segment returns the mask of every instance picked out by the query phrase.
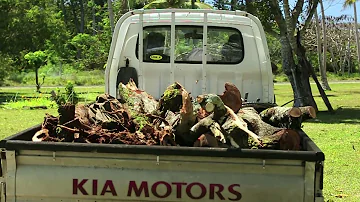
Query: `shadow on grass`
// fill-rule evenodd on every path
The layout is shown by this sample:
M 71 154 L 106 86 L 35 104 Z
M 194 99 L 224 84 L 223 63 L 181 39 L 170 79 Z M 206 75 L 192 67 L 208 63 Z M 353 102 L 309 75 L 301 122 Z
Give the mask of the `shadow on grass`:
M 325 111 L 319 111 L 316 118 L 312 120 L 308 120 L 308 122 L 317 123 L 325 123 L 332 124 L 337 123 L 356 124 L 360 124 L 360 108 L 343 108 L 339 107 L 334 113 L 332 113 Z
M 0 92 L 0 105 L 4 105 L 5 103 L 11 101 L 9 100 L 14 100 L 15 98 L 19 96 L 19 94 L 18 93 L 8 92 Z

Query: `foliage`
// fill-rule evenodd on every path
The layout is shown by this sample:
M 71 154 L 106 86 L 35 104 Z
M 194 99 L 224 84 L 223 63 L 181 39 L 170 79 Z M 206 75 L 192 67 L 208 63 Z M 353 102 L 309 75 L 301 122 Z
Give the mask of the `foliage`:
M 326 16 L 325 20 L 326 30 L 326 34 L 328 39 L 327 48 L 327 70 L 341 75 L 348 74 L 355 72 L 355 67 L 358 66 L 356 45 L 354 25 L 352 16 L 343 15 L 338 17 Z M 309 56 L 312 60 L 315 67 L 319 66 L 317 59 L 316 50 L 317 46 L 316 35 L 316 28 L 315 19 L 311 23 L 306 35 L 303 37 L 304 45 L 310 54 Z M 319 19 L 320 22 L 323 19 Z
M 58 106 L 67 104 L 71 104 L 75 105 L 77 104 L 79 100 L 78 95 L 74 90 L 74 86 L 72 82 L 68 82 L 66 86 L 65 87 L 65 93 L 62 93 L 58 87 L 57 92 L 56 94 L 52 95 L 52 99 L 55 101 Z
M 175 8 L 182 8 L 187 9 L 191 8 L 191 0 L 169 0 L 171 1 L 165 0 L 156 0 L 144 6 L 144 9 L 156 9 Z M 197 0 L 195 3 L 195 8 L 198 9 L 212 9 L 212 6 L 203 2 L 201 2 Z
M 35 68 L 37 69 L 46 64 L 47 56 L 45 52 L 41 51 L 34 51 L 36 52 L 31 52 L 27 53 L 24 57 L 27 61 L 31 68 Z
M 30 107 L 43 106 L 47 107 L 48 108 L 56 108 L 56 103 L 48 98 L 46 97 L 42 97 L 44 96 L 40 93 L 35 97 L 30 97 L 30 98 L 23 96 L 19 99 L 17 99 L 11 100 L 6 103 L 4 107 L 6 109 L 25 109 Z
M 13 67 L 12 68 L 13 60 L 9 57 L 0 53 L 0 86 L 2 86 L 4 82 L 5 78 L 7 78 L 12 71 Z

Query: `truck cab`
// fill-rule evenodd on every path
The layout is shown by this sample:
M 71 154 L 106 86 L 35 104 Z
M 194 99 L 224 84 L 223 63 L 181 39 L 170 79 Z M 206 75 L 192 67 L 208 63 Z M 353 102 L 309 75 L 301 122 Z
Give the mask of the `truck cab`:
M 134 79 L 139 89 L 144 90 L 158 100 L 167 87 L 175 82 L 179 82 L 195 97 L 201 94 L 209 93 L 222 94 L 225 82 L 230 82 L 236 85 L 241 93 L 247 93 L 248 102 L 274 103 L 273 78 L 269 53 L 265 34 L 259 19 L 248 13 L 241 11 L 231 11 L 199 9 L 150 9 L 148 10 L 137 10 L 131 11 L 122 16 L 117 23 L 114 31 L 105 73 L 106 93 L 117 97 L 117 87 L 120 82 L 126 83 L 130 77 Z

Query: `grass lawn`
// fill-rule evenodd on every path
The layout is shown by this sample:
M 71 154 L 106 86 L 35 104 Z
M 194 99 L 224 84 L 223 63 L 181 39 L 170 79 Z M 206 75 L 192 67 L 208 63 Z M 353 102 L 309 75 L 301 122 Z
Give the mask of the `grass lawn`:
M 320 148 L 325 153 L 324 184 L 324 189 L 325 201 L 347 201 L 356 202 L 360 201 L 360 83 L 349 83 L 343 84 L 337 83 L 331 85 L 332 91 L 326 91 L 333 108 L 336 110 L 335 114 L 328 113 L 324 104 L 315 85 L 312 85 L 313 89 L 313 94 L 320 110 L 316 119 L 304 123 L 304 130 Z M 39 96 L 33 92 L 33 89 L 0 89 L 0 127 L 2 132 L 0 138 L 6 137 L 43 121 L 45 113 L 57 115 L 56 109 L 54 108 L 43 110 L 34 110 L 6 109 L 4 104 L 6 100 L 23 99 Z M 275 85 L 275 91 L 277 103 L 281 105 L 292 99 L 292 90 L 288 83 L 283 85 Z M 97 88 L 75 87 L 75 91 L 79 93 L 82 102 L 90 102 L 95 100 L 96 95 L 104 91 L 104 88 Z M 44 88 L 43 96 L 49 96 L 50 91 L 55 88 Z M 343 198 L 339 198 L 340 195 L 346 196 Z M 291 103 L 286 106 L 291 106 Z

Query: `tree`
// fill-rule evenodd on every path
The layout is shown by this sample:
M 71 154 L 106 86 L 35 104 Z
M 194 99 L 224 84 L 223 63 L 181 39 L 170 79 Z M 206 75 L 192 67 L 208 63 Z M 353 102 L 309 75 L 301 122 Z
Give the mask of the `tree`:
M 325 90 L 331 90 L 327 80 L 326 70 L 327 62 L 326 57 L 327 59 L 327 46 L 328 40 L 327 42 L 326 26 L 325 13 L 324 11 L 323 0 L 321 0 L 319 1 L 322 15 L 322 20 L 323 38 L 323 52 L 322 65 L 318 66 L 320 67 L 320 71 L 322 88 Z M 317 13 L 316 11 L 315 13 Z
M 308 105 L 312 106 L 317 110 L 317 106 L 313 98 L 309 81 L 309 73 L 308 69 L 295 64 L 294 57 L 294 53 L 298 56 L 302 57 L 297 46 L 295 35 L 295 31 L 297 27 L 298 18 L 303 11 L 304 4 L 304 0 L 297 0 L 295 6 L 291 11 L 288 0 L 283 0 L 282 9 L 278 0 L 271 0 L 271 6 L 274 13 L 274 19 L 278 27 L 280 32 L 278 37 L 282 45 L 282 56 L 283 60 L 282 62 L 283 70 L 289 79 L 291 83 L 294 94 L 294 106 L 304 106 Z M 319 0 L 315 0 L 308 3 L 308 11 L 301 29 L 305 31 L 316 9 Z M 283 10 L 284 12 L 280 11 Z
M 47 55 L 45 52 L 41 51 L 34 51 L 36 52 L 31 52 L 27 53 L 24 57 L 27 61 L 30 67 L 34 69 L 35 70 L 36 80 L 36 86 L 37 92 L 40 92 L 40 88 L 41 86 L 44 82 L 45 77 L 43 77 L 43 81 L 41 85 L 39 82 L 38 75 L 38 71 L 40 67 L 46 64 L 47 60 Z
M 191 1 L 193 0 L 169 0 L 171 1 L 163 0 L 155 0 L 144 6 L 144 9 L 156 9 L 175 8 L 192 8 Z M 203 3 L 197 0 L 195 2 L 195 9 L 212 9 L 212 8 L 209 4 Z
M 114 31 L 115 26 L 114 23 L 114 14 L 113 9 L 112 2 L 111 0 L 107 0 L 107 1 L 109 16 L 111 31 L 112 34 Z
M 354 11 L 354 17 L 355 23 L 354 21 L 355 36 L 357 49 L 357 53 L 358 63 L 360 63 L 360 50 L 359 37 L 358 28 L 357 15 L 356 4 L 357 0 L 345 0 L 343 7 L 345 8 L 351 6 L 353 7 Z M 360 72 L 360 65 L 358 65 L 359 69 Z

